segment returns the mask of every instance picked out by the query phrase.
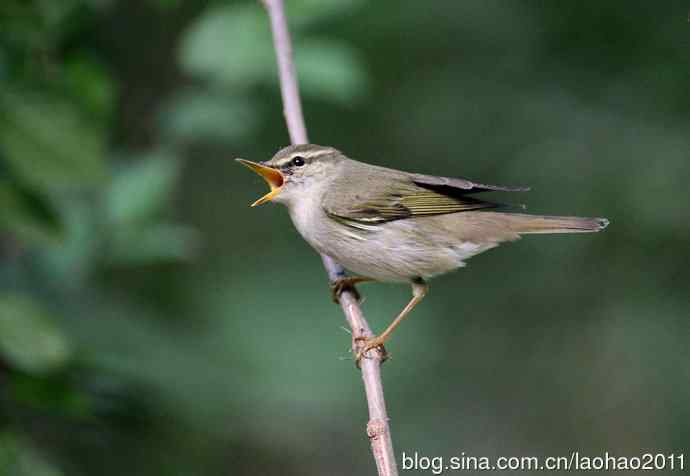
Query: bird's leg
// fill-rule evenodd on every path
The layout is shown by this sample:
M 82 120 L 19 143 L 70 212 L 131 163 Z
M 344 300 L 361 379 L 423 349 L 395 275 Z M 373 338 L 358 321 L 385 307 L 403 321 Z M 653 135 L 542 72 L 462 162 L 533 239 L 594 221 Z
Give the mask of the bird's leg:
M 354 285 L 364 282 L 373 281 L 373 279 L 371 278 L 356 276 L 344 276 L 346 277 L 341 277 L 330 283 L 332 298 L 334 303 L 339 304 L 339 297 L 342 292 L 347 289 L 353 292 L 357 300 L 360 301 L 360 295 L 354 287 Z
M 404 308 L 385 330 L 379 335 L 371 338 L 361 337 L 356 337 L 355 340 L 365 340 L 356 356 L 356 361 L 358 366 L 361 359 L 368 350 L 382 346 L 401 322 L 424 297 L 428 290 L 428 286 L 422 278 L 417 278 L 411 282 L 413 297 Z M 382 352 L 385 359 L 386 353 L 382 349 Z

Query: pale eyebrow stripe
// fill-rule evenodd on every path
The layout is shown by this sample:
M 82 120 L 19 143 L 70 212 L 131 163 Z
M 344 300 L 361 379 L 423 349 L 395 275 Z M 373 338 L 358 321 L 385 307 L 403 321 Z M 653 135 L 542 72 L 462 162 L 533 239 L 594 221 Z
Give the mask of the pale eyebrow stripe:
M 276 165 L 280 167 L 287 164 L 292 161 L 296 157 L 303 157 L 306 159 L 312 159 L 319 156 L 327 154 L 333 152 L 328 149 L 323 149 L 325 150 L 310 151 L 294 152 L 289 156 L 279 161 Z
M 321 149 L 323 150 L 310 151 L 299 153 L 298 152 L 294 153 L 291 157 L 300 156 L 307 158 L 312 158 L 328 154 L 334 152 L 330 149 Z

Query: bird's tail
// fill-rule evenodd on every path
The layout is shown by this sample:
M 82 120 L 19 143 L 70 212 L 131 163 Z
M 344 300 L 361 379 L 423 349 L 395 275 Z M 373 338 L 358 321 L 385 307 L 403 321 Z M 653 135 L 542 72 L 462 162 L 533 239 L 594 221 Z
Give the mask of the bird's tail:
M 514 214 L 506 214 L 511 230 L 520 234 L 539 234 L 562 233 L 576 233 L 597 232 L 602 230 L 608 226 L 609 220 L 605 218 L 573 217 L 561 216 L 545 216 L 521 214 Z

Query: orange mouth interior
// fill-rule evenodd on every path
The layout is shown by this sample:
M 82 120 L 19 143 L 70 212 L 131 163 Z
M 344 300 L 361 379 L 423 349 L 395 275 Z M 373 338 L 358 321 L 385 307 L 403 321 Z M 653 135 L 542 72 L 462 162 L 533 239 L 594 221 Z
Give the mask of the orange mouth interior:
M 276 169 L 262 165 L 258 163 L 249 161 L 242 159 L 236 159 L 236 160 L 262 177 L 266 181 L 270 188 L 270 192 L 260 198 L 250 205 L 252 207 L 260 205 L 272 200 L 274 198 L 280 193 L 285 181 L 284 175 Z

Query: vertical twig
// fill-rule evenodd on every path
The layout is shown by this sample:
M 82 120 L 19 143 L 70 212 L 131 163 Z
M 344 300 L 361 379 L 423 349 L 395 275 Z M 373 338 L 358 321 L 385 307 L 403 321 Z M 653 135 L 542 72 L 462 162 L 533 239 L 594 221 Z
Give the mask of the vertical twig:
M 292 144 L 299 144 L 308 142 L 301 105 L 297 80 L 292 55 L 292 46 L 286 19 L 283 0 L 261 0 L 269 14 L 278 66 L 285 118 Z M 382 354 L 377 350 L 371 350 L 361 361 L 361 368 L 369 412 L 369 420 L 366 430 L 371 446 L 379 476 L 397 476 L 398 474 L 386 408 L 380 369 Z M 374 336 L 361 310 L 356 297 L 352 291 L 345 290 L 340 297 L 340 305 L 352 330 L 352 348 L 355 355 L 360 349 L 361 341 L 356 338 Z M 345 274 L 343 268 L 328 256 L 322 255 L 322 260 L 331 283 Z

